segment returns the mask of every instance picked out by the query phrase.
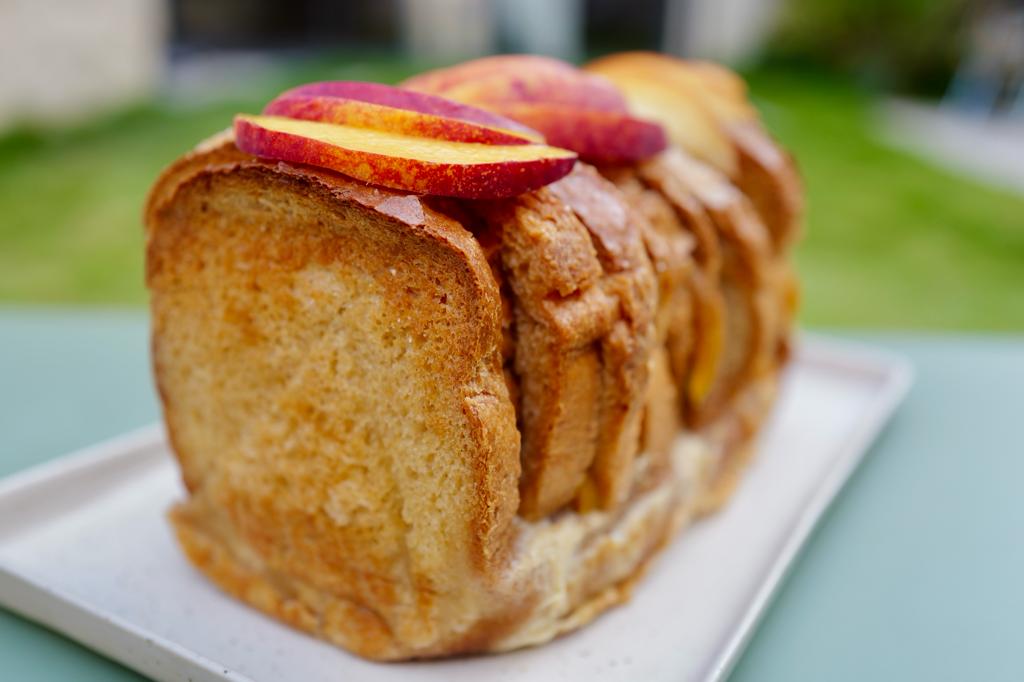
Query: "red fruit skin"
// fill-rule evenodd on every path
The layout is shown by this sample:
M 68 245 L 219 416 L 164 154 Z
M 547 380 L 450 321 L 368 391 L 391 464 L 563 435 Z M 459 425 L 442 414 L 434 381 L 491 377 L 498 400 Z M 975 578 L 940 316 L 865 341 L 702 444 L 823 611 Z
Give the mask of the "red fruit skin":
M 384 131 L 417 137 L 472 143 L 499 145 L 513 145 L 530 144 L 544 140 L 539 133 L 533 132 L 533 138 L 521 134 L 458 119 L 420 112 L 414 110 L 337 97 L 299 94 L 279 96 L 264 109 L 265 114 L 304 120 L 325 122 Z M 509 124 L 524 128 L 512 120 Z
M 626 164 L 636 162 L 662 152 L 669 144 L 663 126 L 618 112 L 579 109 L 571 107 L 549 104 L 520 103 L 508 105 L 499 110 L 506 115 L 538 129 L 545 137 L 550 145 L 575 151 L 583 161 L 598 164 Z
M 532 55 L 501 55 L 464 62 L 448 68 L 431 71 L 411 77 L 402 83 L 402 88 L 433 94 L 499 111 L 497 104 L 531 102 L 557 104 L 606 111 L 629 112 L 624 97 L 612 83 L 603 77 L 587 73 L 566 62 L 551 58 Z
M 609 80 L 583 71 L 567 63 L 548 58 L 524 55 L 507 55 L 476 60 L 412 77 L 402 84 L 407 88 L 431 93 L 486 108 L 540 131 L 550 145 L 575 150 L 583 160 L 600 164 L 628 164 L 655 155 L 667 147 L 667 135 L 659 124 L 630 116 L 625 98 Z
M 377 83 L 357 81 L 327 81 L 304 84 L 284 92 L 268 105 L 263 113 L 272 114 L 270 110 L 278 100 L 299 96 L 332 97 L 354 100 L 468 122 L 519 133 L 536 141 L 542 141 L 538 133 L 519 123 L 484 109 L 436 95 Z

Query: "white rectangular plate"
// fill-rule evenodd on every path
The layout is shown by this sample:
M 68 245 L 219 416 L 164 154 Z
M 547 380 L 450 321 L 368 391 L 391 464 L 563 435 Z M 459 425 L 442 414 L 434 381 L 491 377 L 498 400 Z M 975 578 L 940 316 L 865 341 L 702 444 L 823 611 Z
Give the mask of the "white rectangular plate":
M 668 548 L 637 587 L 632 600 L 579 631 L 541 647 L 502 655 L 402 664 L 373 664 L 292 630 L 221 594 L 188 565 L 174 544 L 164 513 L 183 493 L 161 429 L 151 427 L 0 481 L 0 604 L 51 627 L 158 680 L 301 680 L 305 682 L 416 679 L 445 681 L 590 679 L 601 680 L 720 679 L 732 665 L 802 543 L 906 392 L 912 373 L 901 360 L 832 342 L 805 338 L 785 382 L 780 403 L 761 437 L 758 453 L 735 497 L 724 511 L 689 528 Z

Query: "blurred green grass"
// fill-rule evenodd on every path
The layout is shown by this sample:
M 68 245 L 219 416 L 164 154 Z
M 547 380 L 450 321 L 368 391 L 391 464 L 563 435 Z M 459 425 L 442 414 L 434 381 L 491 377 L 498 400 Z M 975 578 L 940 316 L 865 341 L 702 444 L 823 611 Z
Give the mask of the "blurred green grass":
M 797 255 L 804 284 L 803 322 L 813 325 L 911 328 L 1024 330 L 1024 199 L 951 175 L 909 155 L 887 148 L 872 137 L 871 98 L 854 88 L 819 75 L 779 70 L 750 73 L 752 91 L 769 125 L 800 160 L 809 196 L 808 228 Z M 330 60 L 298 67 L 224 98 L 185 108 L 157 101 L 73 130 L 40 134 L 23 131 L 0 139 L 0 302 L 143 305 L 141 207 L 147 189 L 161 168 L 205 136 L 227 127 L 234 112 L 259 110 L 272 95 L 295 83 L 324 78 L 349 78 L 393 82 L 416 70 L 408 64 L 384 58 L 338 65 Z
M 142 304 L 146 301 L 143 279 L 141 211 L 146 192 L 162 168 L 204 138 L 229 126 L 235 112 L 259 112 L 267 101 L 282 90 L 297 83 L 326 78 L 341 78 L 394 81 L 405 77 L 412 67 L 392 59 L 354 60 L 340 67 L 335 60 L 327 59 L 302 64 L 241 87 L 234 87 L 223 97 L 185 107 L 168 102 L 146 103 L 88 125 L 64 131 L 19 131 L 0 139 L 0 263 L 0 301 L 37 303 Z
M 865 93 L 820 75 L 782 71 L 751 73 L 751 89 L 771 129 L 793 152 L 801 166 L 808 197 L 807 233 L 796 254 L 804 289 L 802 319 L 811 325 L 917 329 L 1024 330 L 1024 196 L 986 186 L 936 167 L 912 155 L 886 147 L 874 137 L 872 100 Z

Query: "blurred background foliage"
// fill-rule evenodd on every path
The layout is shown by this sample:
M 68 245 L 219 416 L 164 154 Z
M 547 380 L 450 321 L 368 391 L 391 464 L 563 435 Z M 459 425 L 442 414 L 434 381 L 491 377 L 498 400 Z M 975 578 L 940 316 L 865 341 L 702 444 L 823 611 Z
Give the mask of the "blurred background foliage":
M 942 95 L 964 52 L 966 37 L 962 29 L 972 10 L 970 0 L 791 0 L 782 8 L 779 27 L 769 44 L 769 55 L 779 60 L 804 64 L 814 64 L 848 75 L 869 87 L 895 89 L 932 95 Z
M 932 97 L 919 105 L 929 116 L 957 110 L 948 87 L 970 61 L 970 43 L 963 27 L 980 6 L 960 0 L 791 0 L 780 3 L 760 36 L 725 55 L 704 47 L 699 54 L 731 60 L 741 68 L 769 127 L 799 160 L 809 196 L 806 236 L 796 252 L 804 284 L 803 322 L 810 325 L 967 330 L 1024 330 L 1024 188 L 937 159 L 925 146 L 903 145 L 885 119 L 886 103 L 899 93 Z M 259 22 L 248 16 L 251 25 L 232 23 L 245 4 L 223 0 L 210 3 L 171 3 L 167 71 L 174 73 L 148 95 L 72 122 L 46 122 L 33 116 L 0 128 L 0 304 L 144 305 L 141 210 L 146 191 L 161 168 L 205 137 L 228 126 L 236 111 L 254 112 L 282 89 L 310 80 L 347 79 L 394 82 L 425 67 L 455 60 L 409 49 L 393 19 L 401 2 L 366 3 L 360 19 L 331 32 L 322 14 L 308 11 L 292 35 L 286 3 L 274 5 Z M 656 49 L 672 41 L 668 31 L 701 15 L 693 9 L 673 19 L 671 1 L 585 2 L 575 3 L 586 22 L 567 56 L 577 59 L 615 49 Z M 196 64 L 195 56 L 241 49 L 260 54 L 256 68 L 235 69 L 204 87 L 182 86 L 181 63 Z M 995 117 L 1011 142 L 1024 144 L 1020 126 L 1020 112 L 969 118 L 988 131 Z M 206 13 L 206 33 L 189 28 L 189 12 Z M 522 49 L 516 40 L 499 36 L 491 44 L 498 49 Z M 1000 101 L 1013 100 L 1014 92 L 1001 83 Z

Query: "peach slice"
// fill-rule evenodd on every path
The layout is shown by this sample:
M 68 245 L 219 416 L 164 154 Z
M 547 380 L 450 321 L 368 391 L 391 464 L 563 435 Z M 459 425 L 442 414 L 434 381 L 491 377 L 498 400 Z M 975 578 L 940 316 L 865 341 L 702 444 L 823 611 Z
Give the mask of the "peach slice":
M 702 85 L 709 98 L 708 102 L 722 121 L 726 123 L 759 121 L 758 111 L 750 104 L 746 83 L 740 76 L 731 70 L 711 62 L 674 60 L 690 71 L 691 76 Z
M 510 119 L 488 111 L 432 95 L 375 83 L 348 81 L 333 81 L 307 84 L 287 91 L 270 102 L 264 110 L 264 114 L 376 129 L 419 137 L 491 144 L 517 144 L 540 143 L 544 141 L 540 134 Z
M 720 100 L 719 95 L 711 95 L 706 92 L 702 77 L 691 70 L 680 60 L 652 53 L 635 52 L 619 54 L 597 60 L 586 65 L 585 69 L 608 78 L 624 93 L 632 109 L 641 115 L 660 122 L 666 129 L 671 140 L 686 151 L 731 176 L 737 173 L 739 165 L 738 153 L 717 111 L 725 106 L 717 107 L 710 102 Z
M 659 125 L 623 113 L 598 110 L 579 109 L 563 105 L 536 103 L 508 104 L 501 109 L 504 114 L 525 124 L 541 129 L 550 145 L 575 150 L 583 159 L 606 164 L 627 163 L 652 156 L 667 148 L 667 139 L 664 129 Z
M 402 85 L 407 88 L 439 95 L 494 111 L 540 131 L 551 144 L 574 150 L 585 160 L 605 164 L 628 163 L 652 156 L 667 147 L 667 137 L 659 124 L 632 117 L 623 97 L 608 80 L 585 73 L 569 64 L 548 58 L 519 55 L 510 55 L 477 60 L 411 78 Z
M 474 60 L 413 76 L 402 83 L 403 87 L 420 92 L 429 93 L 499 111 L 497 104 L 514 102 L 534 102 L 608 111 L 627 112 L 627 103 L 622 94 L 607 80 L 581 71 L 571 64 L 552 58 L 533 55 L 498 55 Z
M 575 163 L 576 155 L 569 151 L 539 144 L 491 145 L 422 138 L 390 132 L 343 125 L 273 116 L 237 115 L 234 124 L 236 144 L 242 151 L 265 158 L 316 166 L 336 171 L 367 183 L 424 194 L 474 199 L 495 199 L 517 195 L 551 183 L 567 174 Z
M 723 67 L 706 62 L 686 61 L 654 53 L 632 52 L 613 55 L 592 62 L 584 68 L 607 78 L 622 89 L 635 111 L 665 125 L 671 140 L 692 155 L 727 174 L 751 200 L 771 233 L 776 249 L 782 250 L 799 235 L 803 207 L 802 186 L 794 163 L 763 128 L 756 110 L 748 102 L 745 83 L 739 76 Z

